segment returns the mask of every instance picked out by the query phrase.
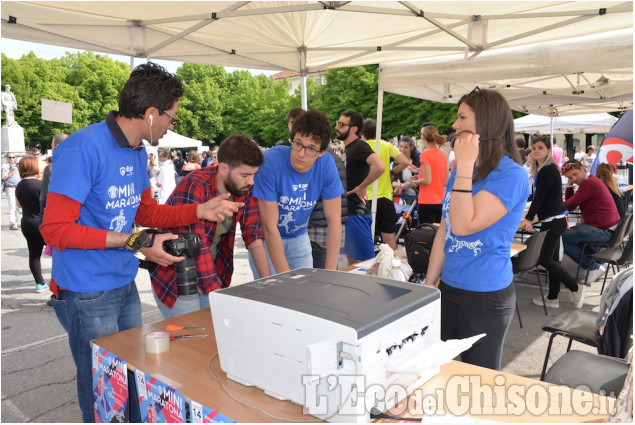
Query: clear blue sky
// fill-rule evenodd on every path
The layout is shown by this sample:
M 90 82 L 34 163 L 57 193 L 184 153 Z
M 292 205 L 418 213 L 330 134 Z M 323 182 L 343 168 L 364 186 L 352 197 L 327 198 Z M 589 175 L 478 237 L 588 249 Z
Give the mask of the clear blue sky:
M 37 57 L 45 59 L 50 59 L 62 57 L 68 52 L 74 53 L 82 51 L 81 50 L 70 48 L 23 41 L 6 38 L 1 38 L 0 47 L 0 51 L 10 58 L 15 59 L 19 59 L 26 54 L 33 51 Z M 179 62 L 166 60 L 157 60 L 156 62 L 165 68 L 170 72 L 175 73 L 177 69 L 183 62 Z M 107 54 L 114 59 L 129 64 L 129 56 Z M 262 74 L 269 75 L 274 75 L 277 71 L 249 70 L 254 75 Z M 144 58 L 135 58 L 134 62 L 135 66 L 145 62 Z M 225 67 L 228 72 L 232 72 L 235 68 Z M 97 52 L 96 53 L 104 54 L 105 53 Z

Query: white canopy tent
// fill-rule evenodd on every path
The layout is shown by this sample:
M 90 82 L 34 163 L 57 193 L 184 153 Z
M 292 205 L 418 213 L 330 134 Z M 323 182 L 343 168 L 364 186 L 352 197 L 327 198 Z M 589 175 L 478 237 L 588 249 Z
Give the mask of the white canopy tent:
M 583 133 L 587 134 L 604 133 L 608 133 L 613 124 L 619 119 L 607 113 L 598 113 L 596 114 L 589 114 L 562 116 L 552 118 L 539 115 L 532 114 L 521 117 L 514 120 L 515 131 L 519 133 L 560 134 L 574 134 Z
M 379 89 L 389 92 L 447 103 L 456 103 L 462 95 L 470 92 L 475 86 L 497 90 L 505 96 L 512 109 L 525 112 L 549 116 L 633 109 L 633 28 L 523 46 L 505 48 L 485 52 L 471 59 L 461 55 L 455 55 L 411 61 L 389 63 L 380 65 Z
M 143 141 L 148 153 L 153 153 L 156 155 L 159 149 L 174 149 L 178 150 L 195 149 L 200 152 L 208 149 L 204 149 L 202 141 L 190 138 L 176 133 L 170 130 L 168 130 L 164 137 L 158 140 L 159 144 L 156 146 L 152 146 L 145 140 Z
M 315 70 L 441 56 L 460 53 L 474 59 L 486 52 L 508 47 L 537 43 L 632 27 L 633 3 L 628 1 L 391 1 L 312 1 L 2 1 L 2 37 L 157 60 L 161 59 L 259 69 L 297 71 L 305 78 L 307 73 Z M 303 105 L 306 109 L 305 83 L 303 84 Z

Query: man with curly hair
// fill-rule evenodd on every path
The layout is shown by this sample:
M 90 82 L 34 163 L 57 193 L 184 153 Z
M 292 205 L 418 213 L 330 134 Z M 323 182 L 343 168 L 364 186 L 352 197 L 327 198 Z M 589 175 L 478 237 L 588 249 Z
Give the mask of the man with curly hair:
M 327 240 L 326 269 L 336 269 L 341 241 L 341 206 L 340 197 L 344 192 L 335 163 L 331 155 L 325 155 L 331 136 L 330 121 L 323 112 L 311 109 L 295 119 L 291 132 L 292 146 L 276 146 L 264 152 L 265 160 L 256 177 L 254 185 L 254 197 L 258 199 L 258 207 L 265 238 L 265 244 L 272 274 L 279 273 L 303 267 L 313 267 L 312 251 L 307 229 L 309 217 L 319 198 L 322 198 L 328 227 Z M 257 271 L 252 265 L 254 276 L 259 277 Z

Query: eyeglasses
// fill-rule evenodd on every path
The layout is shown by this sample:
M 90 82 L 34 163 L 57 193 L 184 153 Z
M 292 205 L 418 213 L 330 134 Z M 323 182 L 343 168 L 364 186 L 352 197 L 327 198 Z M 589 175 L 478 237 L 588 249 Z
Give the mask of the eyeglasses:
M 476 95 L 481 95 L 485 100 L 485 95 L 481 89 L 477 86 L 468 94 L 468 98 L 469 97 Z
M 341 127 L 346 126 L 351 127 L 352 125 L 353 124 L 346 123 L 339 121 L 336 124 L 336 128 L 343 128 Z
M 167 115 L 170 119 L 171 117 L 171 124 L 175 127 L 179 124 L 180 120 L 180 119 L 175 116 L 172 115 L 163 110 L 159 109 L 159 113 Z
M 14 159 L 17 157 L 15 156 L 7 156 L 8 159 Z
M 563 174 L 567 171 L 568 171 L 572 169 L 579 169 L 581 168 L 580 164 L 573 162 L 568 162 L 563 165 L 560 170 Z
M 305 150 L 305 154 L 310 157 L 315 157 L 318 155 L 319 151 L 309 146 L 305 146 L 302 144 L 296 141 L 294 141 L 292 145 L 292 149 L 297 152 L 301 152 L 303 148 Z

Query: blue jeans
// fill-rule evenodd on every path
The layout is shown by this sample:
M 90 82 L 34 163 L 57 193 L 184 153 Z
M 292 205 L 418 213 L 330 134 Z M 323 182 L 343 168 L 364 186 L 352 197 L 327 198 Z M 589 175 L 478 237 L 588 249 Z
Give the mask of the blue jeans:
M 197 294 L 189 295 L 180 295 L 171 309 L 161 302 L 155 292 L 153 290 L 153 295 L 158 308 L 165 320 L 166 319 L 207 308 L 209 309 L 209 294 L 203 294 L 199 289 Z
M 92 360 L 91 341 L 98 338 L 136 327 L 141 326 L 141 304 L 135 283 L 133 282 L 118 288 L 102 292 L 85 293 L 63 290 L 59 291 L 59 299 L 51 297 L 52 304 L 59 321 L 68 334 L 71 352 L 77 368 L 77 385 L 79 404 L 82 411 L 84 422 L 95 422 L 93 403 L 92 368 Z
M 608 230 L 602 229 L 582 223 L 573 227 L 568 231 L 563 234 L 562 239 L 564 247 L 564 253 L 579 264 L 583 268 L 588 270 L 590 261 L 587 256 L 596 252 L 596 249 L 592 247 L 587 247 L 585 251 L 585 255 L 580 259 L 582 252 L 583 242 L 587 242 L 591 241 L 601 243 L 608 243 L 612 237 L 613 232 Z M 597 269 L 600 265 L 593 264 L 590 269 Z
M 303 234 L 292 238 L 283 238 L 284 254 L 286 257 L 290 270 L 301 268 L 313 268 L 312 250 L 309 238 L 308 233 Z M 254 263 L 250 251 L 248 257 L 250 267 L 254 276 L 254 280 L 260 278 Z M 278 273 L 275 269 L 271 260 L 271 257 L 267 248 L 266 239 L 264 244 L 269 262 L 270 271 L 272 275 Z M 280 253 L 276 253 L 276 255 L 281 255 Z

